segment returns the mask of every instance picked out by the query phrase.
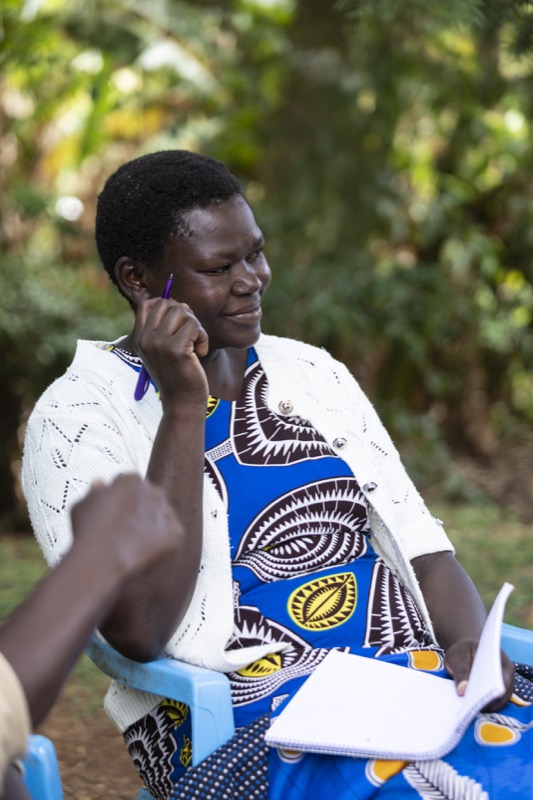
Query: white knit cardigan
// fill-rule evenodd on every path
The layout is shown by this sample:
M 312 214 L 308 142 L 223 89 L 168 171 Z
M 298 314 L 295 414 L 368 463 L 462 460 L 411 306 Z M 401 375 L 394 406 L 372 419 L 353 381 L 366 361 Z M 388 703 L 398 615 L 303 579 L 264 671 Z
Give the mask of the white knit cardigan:
M 129 366 L 105 349 L 108 343 L 80 341 L 71 367 L 44 392 L 29 419 L 25 440 L 22 474 L 24 491 L 35 535 L 49 564 L 55 563 L 70 546 L 72 539 L 69 510 L 72 504 L 84 495 L 95 478 L 109 480 L 121 473 L 135 471 L 145 474 L 161 414 L 161 404 L 152 386 L 140 403 L 133 399 L 136 376 Z M 348 464 L 367 498 L 373 547 L 410 590 L 431 632 L 431 621 L 410 561 L 418 555 L 453 549 L 440 523 L 431 516 L 401 463 L 399 455 L 369 401 L 345 366 L 333 359 L 326 351 L 292 340 L 262 335 L 255 348 L 268 379 L 268 405 L 275 413 L 307 419 Z M 234 605 L 226 508 L 207 475 L 204 486 L 204 545 L 195 594 L 182 624 L 168 643 L 165 652 L 178 659 L 221 671 L 236 670 L 272 651 L 272 645 L 225 650 L 233 630 Z M 107 710 L 122 730 L 156 704 L 157 700 L 115 685 L 106 698 Z

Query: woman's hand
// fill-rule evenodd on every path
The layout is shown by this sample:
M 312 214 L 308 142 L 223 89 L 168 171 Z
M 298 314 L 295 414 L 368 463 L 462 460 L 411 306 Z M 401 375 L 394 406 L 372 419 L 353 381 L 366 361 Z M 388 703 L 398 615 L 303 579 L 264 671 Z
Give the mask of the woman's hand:
M 455 558 L 451 552 L 438 552 L 413 559 L 412 563 L 431 617 L 437 641 L 445 652 L 445 667 L 453 677 L 460 694 L 464 693 L 474 657 L 486 617 L 486 612 L 478 592 L 469 576 Z M 502 652 L 502 664 L 504 681 L 506 688 L 504 695 L 491 703 L 485 710 L 495 711 L 504 706 L 513 690 L 514 678 L 514 667 L 506 655 Z
M 206 375 L 199 359 L 208 354 L 208 336 L 201 324 L 187 304 L 180 303 L 172 299 L 152 298 L 141 303 L 137 309 L 133 337 L 135 351 L 140 355 L 149 373 L 159 389 L 162 403 L 164 409 L 175 401 L 199 403 L 205 405 L 208 394 L 208 385 Z
M 464 695 L 468 681 L 473 661 L 476 653 L 478 642 L 474 639 L 462 639 L 449 647 L 445 654 L 445 667 L 453 678 L 459 695 Z M 508 701 L 514 690 L 514 681 L 515 673 L 514 666 L 504 651 L 501 651 L 502 674 L 505 686 L 505 692 L 485 707 L 482 711 L 489 712 L 495 712 L 500 710 Z

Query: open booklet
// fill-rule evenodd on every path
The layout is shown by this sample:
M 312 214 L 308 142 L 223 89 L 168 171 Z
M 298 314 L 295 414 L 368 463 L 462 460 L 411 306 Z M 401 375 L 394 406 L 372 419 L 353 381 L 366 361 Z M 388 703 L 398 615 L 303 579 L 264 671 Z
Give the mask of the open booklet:
M 505 692 L 500 655 L 501 628 L 506 600 L 514 587 L 506 582 L 498 594 L 485 624 L 464 696 L 458 696 L 454 682 L 439 676 L 375 659 L 332 650 L 273 721 L 265 737 L 267 744 L 276 747 L 329 754 L 408 760 L 428 760 L 442 757 L 453 749 L 476 714 L 487 704 Z

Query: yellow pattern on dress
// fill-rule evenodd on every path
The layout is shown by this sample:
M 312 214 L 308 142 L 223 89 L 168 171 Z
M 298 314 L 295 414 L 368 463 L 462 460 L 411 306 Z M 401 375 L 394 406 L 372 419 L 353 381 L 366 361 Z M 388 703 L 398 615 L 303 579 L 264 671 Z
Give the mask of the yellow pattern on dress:
M 287 606 L 290 617 L 299 627 L 312 631 L 328 629 L 342 624 L 350 618 L 357 606 L 357 584 L 352 572 L 331 575 L 308 582 L 294 591 L 289 597 Z
M 381 786 L 405 768 L 411 762 L 402 760 L 369 759 L 367 763 L 365 769 L 366 776 L 370 783 L 375 786 Z
M 238 670 L 238 674 L 244 677 L 261 678 L 278 671 L 282 668 L 282 661 L 280 653 L 275 653 L 266 656 Z
M 167 718 L 173 722 L 176 728 L 180 726 L 186 719 L 189 712 L 189 708 L 187 704 L 182 702 L 169 699 L 164 699 L 161 704 L 161 708 L 165 711 Z

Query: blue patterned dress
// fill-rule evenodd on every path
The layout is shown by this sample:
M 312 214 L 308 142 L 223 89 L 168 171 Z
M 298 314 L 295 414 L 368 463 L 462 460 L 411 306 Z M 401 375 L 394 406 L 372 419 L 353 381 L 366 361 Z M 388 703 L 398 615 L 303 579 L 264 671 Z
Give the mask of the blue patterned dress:
M 229 675 L 237 733 L 234 739 L 197 767 L 190 769 L 191 731 L 187 706 L 167 700 L 125 732 L 126 743 L 146 784 L 157 797 L 236 800 L 252 798 L 276 800 L 367 798 L 375 797 L 438 798 L 533 798 L 531 766 L 533 751 L 533 715 L 530 703 L 516 696 L 499 715 L 480 715 L 459 746 L 444 760 L 412 763 L 348 758 L 269 750 L 261 739 L 271 714 L 296 690 L 332 648 L 393 661 L 409 668 L 427 670 L 445 676 L 442 651 L 434 646 L 412 598 L 372 548 L 366 504 L 355 475 L 309 423 L 298 418 L 278 416 L 266 407 L 267 380 L 254 350 L 250 348 L 243 390 L 237 402 L 209 399 L 206 422 L 205 467 L 228 511 L 235 605 L 234 631 L 229 649 L 274 642 L 281 650 Z M 513 787 L 508 787 L 511 762 Z

